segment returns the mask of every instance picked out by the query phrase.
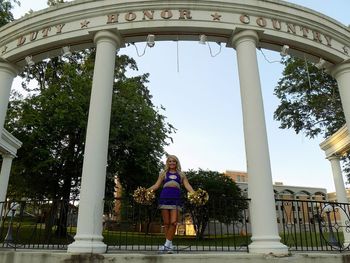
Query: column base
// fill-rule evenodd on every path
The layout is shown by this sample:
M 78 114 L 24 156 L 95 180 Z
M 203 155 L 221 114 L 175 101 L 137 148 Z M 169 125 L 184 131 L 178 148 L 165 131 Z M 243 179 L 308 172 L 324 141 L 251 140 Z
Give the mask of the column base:
M 346 248 L 350 246 L 350 233 L 346 231 L 350 230 L 349 229 L 346 223 L 344 225 L 346 226 L 343 231 L 344 238 L 343 247 L 344 248 Z
M 278 236 L 277 238 L 273 237 L 274 238 L 252 238 L 253 242 L 248 246 L 249 249 L 249 253 L 262 254 L 272 254 L 282 256 L 288 256 L 289 254 L 288 247 L 280 242 L 280 238 Z
M 106 253 L 107 249 L 107 245 L 102 242 L 103 238 L 102 236 L 89 236 L 83 235 L 85 236 L 75 236 L 75 240 L 72 244 L 68 245 L 67 253 L 88 253 L 101 254 Z

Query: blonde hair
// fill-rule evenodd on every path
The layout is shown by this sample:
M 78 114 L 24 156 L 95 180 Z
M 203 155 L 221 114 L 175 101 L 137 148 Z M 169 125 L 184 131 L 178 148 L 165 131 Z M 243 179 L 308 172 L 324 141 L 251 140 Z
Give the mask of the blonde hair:
M 169 167 L 168 162 L 170 159 L 174 159 L 176 162 L 176 170 L 179 174 L 181 171 L 181 165 L 179 159 L 174 155 L 168 155 L 166 160 L 165 167 L 165 171 L 169 171 Z
M 169 166 L 168 162 L 170 159 L 174 159 L 176 162 L 176 170 L 181 176 L 182 178 L 183 176 L 183 174 L 181 170 L 181 165 L 179 160 L 177 156 L 173 155 L 167 155 L 167 157 L 163 171 L 162 170 L 161 175 L 165 177 L 165 175 L 169 170 Z

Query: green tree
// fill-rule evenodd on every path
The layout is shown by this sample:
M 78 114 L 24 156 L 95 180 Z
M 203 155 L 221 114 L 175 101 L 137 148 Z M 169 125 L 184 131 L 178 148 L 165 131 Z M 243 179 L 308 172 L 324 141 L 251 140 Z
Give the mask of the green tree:
M 197 238 L 202 239 L 207 225 L 210 219 L 214 219 L 226 224 L 230 224 L 243 219 L 243 210 L 248 208 L 248 204 L 246 199 L 242 194 L 241 190 L 231 178 L 221 173 L 213 171 L 207 171 L 199 169 L 198 171 L 191 170 L 185 173 L 190 183 L 194 189 L 200 188 L 207 191 L 209 195 L 209 201 L 205 206 L 199 207 L 192 207 L 189 203 L 190 211 L 196 232 Z
M 328 74 L 321 70 L 318 70 L 315 66 L 300 59 L 292 57 L 284 61 L 285 68 L 283 72 L 283 76 L 279 81 L 274 91 L 274 93 L 280 101 L 280 104 L 275 111 L 274 118 L 281 123 L 279 128 L 286 129 L 293 128 L 296 133 L 303 132 L 307 137 L 312 138 L 319 135 L 327 137 L 334 133 L 346 123 L 341 105 L 340 97 L 336 81 Z
M 327 137 L 331 135 L 339 129 L 345 124 L 345 119 L 336 80 L 322 70 L 317 69 L 314 65 L 298 58 L 291 57 L 283 61 L 285 67 L 282 77 L 275 88 L 274 93 L 280 101 L 280 103 L 274 113 L 274 119 L 280 122 L 280 128 L 285 129 L 293 129 L 297 134 L 301 132 L 307 137 L 312 139 L 318 136 Z M 349 156 L 343 157 L 345 171 L 349 174 Z
M 144 83 L 147 82 L 147 75 L 120 81 L 116 86 L 117 88 L 114 97 L 114 104 L 117 106 L 112 109 L 113 120 L 111 125 L 115 126 L 111 131 L 109 156 L 110 160 L 109 165 L 109 170 L 119 178 L 126 196 L 130 196 L 138 186 L 149 186 L 157 179 L 161 165 L 160 160 L 164 152 L 163 150 L 169 135 L 173 130 L 171 124 L 165 122 L 165 116 L 161 115 L 154 107 L 151 100 L 152 97 Z
M 0 0 L 0 27 L 5 25 L 10 22 L 14 20 L 14 19 L 13 15 L 11 11 L 14 7 L 15 4 L 20 5 L 20 2 L 16 0 Z
M 10 100 L 10 105 L 7 118 L 7 128 L 24 143 L 18 154 L 14 167 L 14 171 L 10 181 L 10 194 L 19 197 L 44 198 L 55 199 L 60 198 L 69 199 L 72 185 L 78 186 L 78 181 L 83 155 L 83 148 L 90 90 L 86 88 L 90 83 L 83 74 L 85 66 L 74 63 L 66 63 L 55 58 L 37 64 L 34 68 L 28 69 L 22 75 L 26 81 L 22 85 L 28 95 L 24 98 L 15 92 Z M 33 87 L 29 84 L 32 80 L 36 80 L 39 84 Z M 82 59 L 78 54 L 70 61 Z
M 18 153 L 18 157 L 14 163 L 13 170 L 9 185 L 9 195 L 18 198 L 24 197 L 37 198 L 61 199 L 66 200 L 78 195 L 83 160 L 85 139 L 95 54 L 93 50 L 75 54 L 68 59 L 62 59 L 56 58 L 38 63 L 35 67 L 26 69 L 22 75 L 25 80 L 22 85 L 27 94 L 24 96 L 15 91 L 12 95 L 7 116 L 6 128 L 24 143 Z M 125 189 L 130 189 L 135 185 L 147 180 L 154 181 L 160 166 L 160 159 L 164 152 L 163 148 L 173 127 L 165 122 L 165 118 L 151 102 L 151 96 L 145 84 L 147 80 L 147 74 L 130 78 L 125 77 L 127 69 L 137 70 L 135 61 L 127 56 L 116 56 L 115 81 L 113 91 L 113 98 L 107 172 L 106 195 L 112 197 L 114 190 L 114 179 L 117 174 Z M 37 81 L 37 85 L 29 85 L 33 80 Z M 67 212 L 68 203 L 62 209 Z

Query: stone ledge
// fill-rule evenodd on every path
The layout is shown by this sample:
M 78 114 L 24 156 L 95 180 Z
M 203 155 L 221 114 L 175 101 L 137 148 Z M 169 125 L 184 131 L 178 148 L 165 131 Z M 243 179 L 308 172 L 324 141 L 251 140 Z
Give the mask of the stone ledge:
M 327 263 L 331 262 L 333 263 L 350 262 L 350 254 L 331 253 L 298 253 L 284 257 L 280 257 L 272 255 L 251 254 L 243 253 L 201 253 L 167 254 L 162 255 L 154 253 L 131 253 L 101 254 L 71 254 L 64 251 L 60 252 L 54 251 L 39 251 L 10 251 L 2 250 L 0 253 L 0 262 L 3 263 L 86 263 L 114 263 L 112 262 L 125 263 L 129 262 L 138 263 L 218 263 L 216 262 L 225 263 L 252 263 L 268 263 L 272 262 L 275 263 L 283 262 L 294 263 Z

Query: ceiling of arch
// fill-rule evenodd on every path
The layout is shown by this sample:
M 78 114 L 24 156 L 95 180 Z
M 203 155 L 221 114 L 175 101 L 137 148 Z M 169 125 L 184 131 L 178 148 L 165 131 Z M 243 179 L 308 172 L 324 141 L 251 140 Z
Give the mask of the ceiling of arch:
M 132 42 L 144 42 L 148 34 L 155 34 L 155 41 L 171 40 L 198 41 L 200 34 L 206 34 L 209 41 L 226 43 L 230 47 L 230 40 L 234 34 L 242 30 L 249 29 L 258 31 L 260 40 L 258 47 L 274 50 L 279 52 L 283 45 L 289 45 L 289 54 L 301 57 L 305 56 L 312 61 L 316 62 L 319 58 L 323 58 L 330 64 L 340 63 L 350 58 L 350 29 L 333 19 L 312 10 L 282 1 L 274 0 L 224 0 L 216 1 L 212 0 L 198 1 L 175 0 L 171 1 L 161 0 L 83 0 L 76 0 L 27 15 L 16 21 L 5 26 L 0 29 L 0 60 L 7 61 L 21 66 L 25 65 L 25 56 L 32 56 L 35 62 L 48 57 L 60 55 L 62 46 L 70 46 L 74 51 L 93 46 L 93 35 L 100 30 L 109 30 L 117 32 L 123 40 L 124 44 Z

